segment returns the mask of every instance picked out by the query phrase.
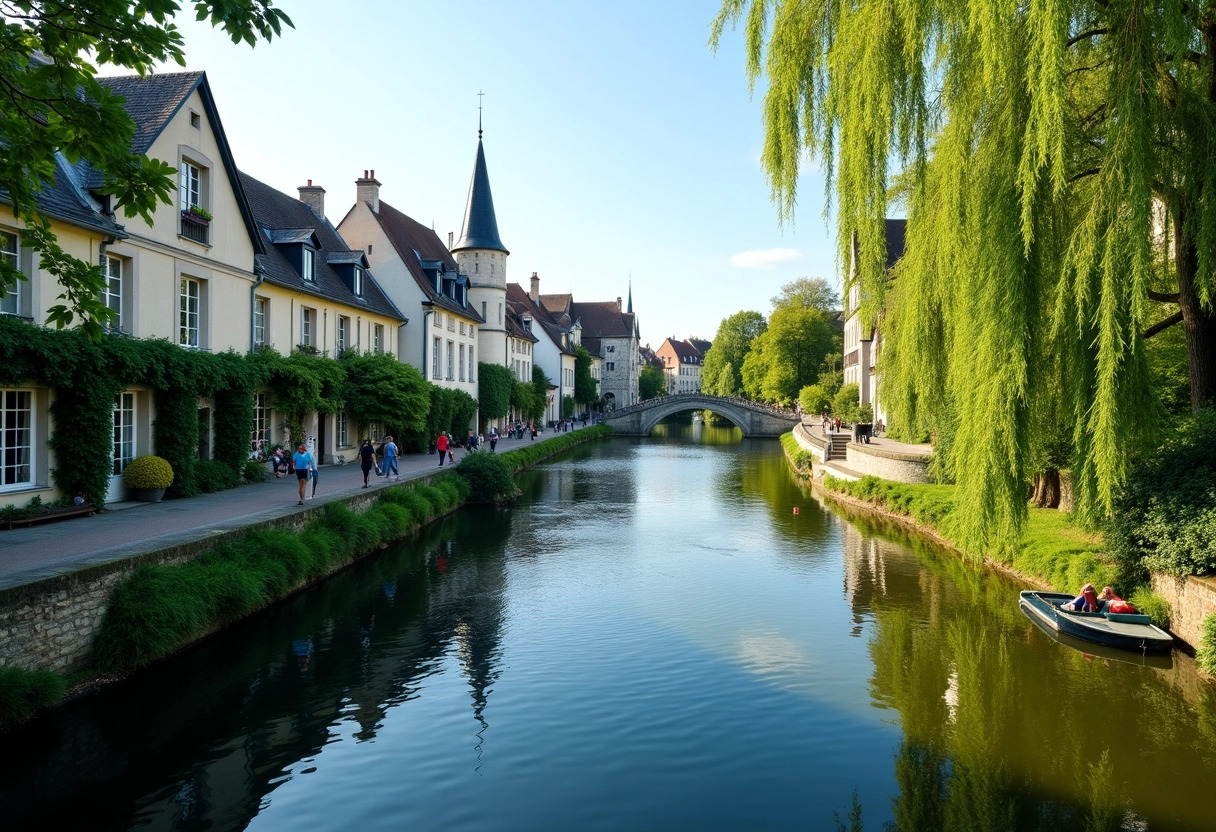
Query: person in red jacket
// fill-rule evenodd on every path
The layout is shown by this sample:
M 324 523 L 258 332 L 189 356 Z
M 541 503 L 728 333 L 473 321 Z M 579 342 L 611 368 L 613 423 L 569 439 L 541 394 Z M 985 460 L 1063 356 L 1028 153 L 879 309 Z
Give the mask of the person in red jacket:
M 448 454 L 449 442 L 446 432 L 441 432 L 436 441 L 436 446 L 438 450 L 439 460 L 439 467 L 443 466 L 445 458 Z

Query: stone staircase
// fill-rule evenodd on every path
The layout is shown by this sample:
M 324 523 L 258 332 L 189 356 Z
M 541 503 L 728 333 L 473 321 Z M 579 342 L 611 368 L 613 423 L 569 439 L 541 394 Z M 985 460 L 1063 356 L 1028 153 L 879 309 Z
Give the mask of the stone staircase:
M 852 439 L 851 434 L 842 430 L 841 432 L 831 433 L 827 435 L 828 443 L 825 449 L 825 462 L 831 460 L 839 460 L 843 461 L 846 457 L 846 450 L 847 446 Z

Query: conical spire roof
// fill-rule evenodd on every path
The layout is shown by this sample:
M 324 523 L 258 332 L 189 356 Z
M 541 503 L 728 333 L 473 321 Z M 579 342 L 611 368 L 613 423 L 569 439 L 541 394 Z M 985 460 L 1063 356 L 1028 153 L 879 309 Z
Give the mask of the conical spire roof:
M 460 237 L 451 251 L 455 252 L 467 249 L 488 249 L 510 254 L 501 241 L 498 231 L 482 141 L 479 134 L 474 171 L 470 184 L 464 220 Z

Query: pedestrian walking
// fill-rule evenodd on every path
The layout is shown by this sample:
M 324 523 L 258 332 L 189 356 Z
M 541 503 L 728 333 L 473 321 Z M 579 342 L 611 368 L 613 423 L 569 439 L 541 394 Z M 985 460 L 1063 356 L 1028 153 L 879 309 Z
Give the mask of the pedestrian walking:
M 369 476 L 372 469 L 377 466 L 377 457 L 374 447 L 369 437 L 365 439 L 359 450 L 360 465 L 363 475 L 363 488 L 369 488 Z
M 399 480 L 397 461 L 398 449 L 391 435 L 386 437 L 384 445 L 384 452 L 382 466 L 384 477 L 388 480 L 391 471 L 393 480 Z
M 301 443 L 293 457 L 294 469 L 298 480 L 299 492 L 298 506 L 304 506 L 306 488 L 310 473 L 315 466 L 313 455 L 309 453 L 305 444 Z
M 537 434 L 537 428 L 535 422 L 530 424 L 531 441 L 535 441 Z
M 465 443 L 466 451 L 471 452 L 477 449 L 477 442 L 476 437 L 472 429 L 469 429 L 467 435 Z
M 496 444 L 498 440 L 498 433 L 496 427 L 491 427 L 489 439 L 490 443 L 490 449 L 492 453 L 495 452 Z
M 446 432 L 441 432 L 437 438 L 436 443 L 439 456 L 439 467 L 443 466 L 445 458 L 449 453 L 449 442 Z
M 310 496 L 309 499 L 315 498 L 317 488 L 319 481 L 319 469 L 314 465 L 310 472 L 311 479 L 312 483 Z

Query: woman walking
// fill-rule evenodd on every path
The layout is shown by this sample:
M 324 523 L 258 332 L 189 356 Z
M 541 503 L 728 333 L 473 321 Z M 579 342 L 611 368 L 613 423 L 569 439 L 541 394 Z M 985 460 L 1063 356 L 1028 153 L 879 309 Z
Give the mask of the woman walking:
M 445 458 L 448 454 L 449 448 L 448 438 L 446 432 L 441 432 L 437 438 L 436 442 L 436 446 L 438 450 L 439 458 L 439 467 L 443 466 Z
M 294 469 L 298 480 L 299 490 L 299 506 L 304 506 L 306 488 L 311 472 L 316 466 L 312 455 L 305 444 L 301 443 L 293 457 Z
M 377 460 L 374 446 L 369 438 L 365 438 L 363 443 L 359 450 L 360 464 L 363 475 L 363 488 L 369 488 L 369 476 L 371 471 L 376 465 Z

